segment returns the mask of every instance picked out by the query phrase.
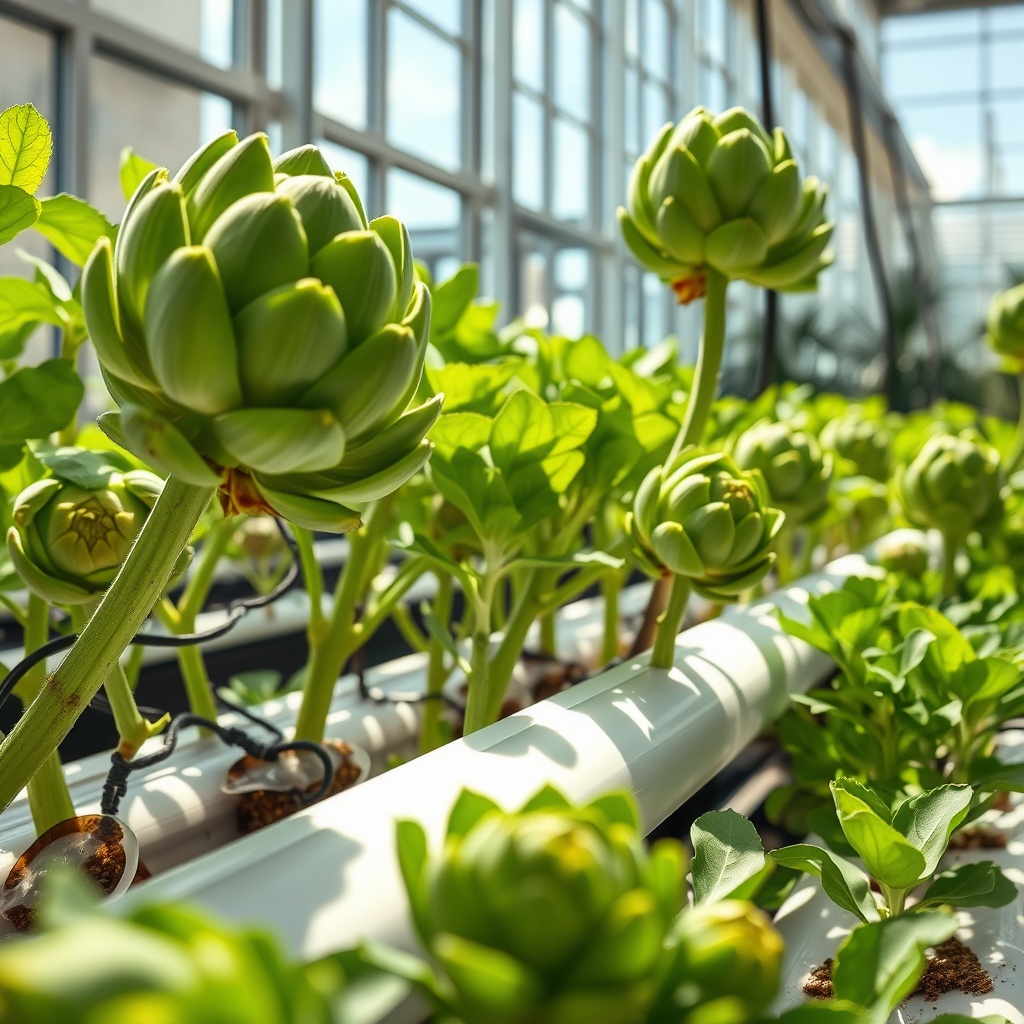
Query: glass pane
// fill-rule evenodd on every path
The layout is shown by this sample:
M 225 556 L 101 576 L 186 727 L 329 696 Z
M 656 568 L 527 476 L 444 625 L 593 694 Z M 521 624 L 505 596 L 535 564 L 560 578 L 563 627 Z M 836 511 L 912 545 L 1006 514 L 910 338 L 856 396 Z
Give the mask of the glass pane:
M 998 145 L 1024 144 L 1024 99 L 1008 99 L 1004 100 L 995 100 L 992 104 L 993 128 L 995 140 Z
M 460 126 L 460 80 L 461 62 L 458 48 L 425 28 L 397 9 L 391 9 L 388 25 L 388 105 L 386 117 L 389 141 L 445 168 L 456 169 L 461 165 Z
M 648 140 L 644 136 L 640 105 L 639 90 L 639 73 L 633 65 L 626 65 L 625 72 L 624 124 L 625 136 L 625 146 L 629 154 L 638 154 L 645 146 Z
M 645 347 L 652 347 L 659 343 L 668 333 L 667 296 L 665 286 L 656 276 L 646 272 L 643 276 L 643 319 L 642 342 Z
M 553 301 L 551 321 L 553 332 L 569 338 L 578 338 L 585 333 L 586 306 L 583 297 L 576 295 L 560 295 Z
M 883 61 L 883 76 L 887 93 L 894 97 L 922 97 L 974 91 L 980 88 L 980 62 L 978 45 L 967 43 L 946 43 L 920 48 L 888 51 Z
M 406 6 L 413 9 L 430 20 L 451 35 L 458 35 L 462 34 L 461 0 L 403 0 Z
M 544 9 L 543 0 L 515 0 L 513 52 L 515 77 L 518 81 L 540 92 L 544 90 Z
M 982 117 L 978 103 L 945 103 L 934 106 L 905 105 L 899 114 L 902 128 L 931 184 L 934 198 L 940 201 L 980 195 L 985 185 L 984 154 L 981 135 Z
M 584 290 L 590 277 L 590 254 L 586 249 L 578 248 L 560 250 L 556 253 L 554 263 L 554 275 L 556 287 L 561 291 L 580 291 Z
M 560 2 L 555 9 L 555 102 L 560 108 L 582 120 L 588 120 L 590 116 L 589 90 L 590 84 L 590 35 L 585 19 L 574 10 Z
M 988 11 L 989 27 L 993 33 L 1000 33 L 1008 31 L 1024 31 L 1024 4 L 1017 3 L 1003 7 L 993 7 Z
M 364 154 L 326 139 L 320 139 L 316 142 L 333 170 L 343 172 L 352 180 L 361 199 L 368 219 L 372 219 L 380 212 L 370 208 L 374 198 L 370 193 L 370 167 L 368 157 Z
M 282 29 L 283 7 L 284 0 L 267 0 L 267 29 L 266 48 L 267 82 L 270 87 L 276 89 L 281 87 L 283 79 Z
M 391 169 L 387 176 L 387 212 L 404 222 L 410 233 L 414 257 L 425 262 L 436 280 L 443 279 L 453 273 L 453 263 L 460 255 L 461 196 L 455 191 L 399 169 Z
M 670 118 L 669 103 L 668 96 L 663 86 L 652 80 L 645 80 L 643 94 L 644 118 L 643 116 L 644 148 L 650 143 Z
M 698 102 L 706 106 L 713 111 L 720 111 L 727 108 L 727 85 L 724 73 L 719 68 L 710 66 L 702 61 L 699 68 L 699 79 Z
M 1005 196 L 1024 196 L 1024 148 L 1018 147 L 1012 150 L 1004 151 L 995 155 L 993 174 L 994 179 L 993 183 L 995 194 Z
M 367 66 L 368 36 L 366 0 L 314 0 L 313 25 L 313 103 L 318 110 L 327 116 L 357 127 L 365 127 L 368 123 L 367 96 Z
M 1024 39 L 1020 38 L 992 40 L 989 62 L 990 86 L 996 89 L 1024 89 Z
M 636 59 L 639 55 L 639 17 L 638 0 L 626 0 L 625 15 L 625 52 L 628 57 Z
M 669 48 L 671 41 L 668 16 L 662 0 L 646 0 L 644 7 L 644 21 L 643 32 L 645 60 L 649 72 L 665 81 L 669 80 Z
M 513 191 L 516 202 L 534 209 L 541 209 L 544 204 L 543 168 L 544 164 L 544 118 L 542 106 L 530 97 L 516 92 L 514 99 L 514 144 Z
M 233 62 L 233 43 L 234 21 L 232 0 L 178 0 L 174 3 L 166 3 L 159 0 L 91 0 L 92 7 L 99 12 L 195 54 L 220 67 L 229 67 Z
M 102 57 L 93 57 L 91 61 L 91 116 L 89 128 L 88 200 L 116 222 L 121 219 L 125 204 L 119 181 L 119 155 L 122 148 L 129 145 L 149 160 L 174 171 L 200 144 L 231 125 L 231 105 L 226 99 L 151 76 Z M 161 116 L 153 117 L 156 109 Z
M 519 307 L 522 311 L 523 320 L 527 326 L 545 329 L 549 322 L 547 303 L 548 287 L 548 263 L 544 252 L 528 251 L 522 254 L 520 268 L 520 300 Z
M 883 41 L 887 45 L 915 42 L 919 40 L 947 37 L 961 39 L 972 34 L 976 35 L 980 29 L 980 15 L 978 11 L 959 11 L 885 18 L 882 22 Z
M 586 219 L 589 205 L 589 140 L 587 132 L 576 125 L 562 119 L 556 119 L 554 129 L 554 182 L 553 213 L 556 218 L 569 221 L 581 221 Z
M 699 44 L 707 54 L 719 63 L 725 64 L 727 54 L 727 13 L 726 8 L 727 0 L 701 0 L 697 28 Z

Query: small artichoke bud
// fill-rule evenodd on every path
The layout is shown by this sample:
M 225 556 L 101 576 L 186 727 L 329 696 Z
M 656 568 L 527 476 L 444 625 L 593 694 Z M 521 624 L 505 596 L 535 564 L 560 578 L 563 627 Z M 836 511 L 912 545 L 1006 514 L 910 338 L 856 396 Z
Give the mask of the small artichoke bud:
M 666 125 L 636 164 L 630 180 L 627 206 L 617 211 L 624 240 L 640 264 L 671 285 L 681 304 L 702 296 L 709 267 L 726 276 L 773 289 L 793 291 L 815 288 L 818 273 L 832 262 L 827 247 L 834 227 L 823 214 L 827 191 L 815 177 L 802 180 L 785 135 L 779 128 L 771 137 L 751 114 L 737 107 L 715 117 L 703 107 L 694 108 L 677 126 Z
M 376 499 L 404 484 L 425 464 L 432 446 L 424 437 L 439 413 L 439 403 L 416 404 L 430 329 L 430 290 L 415 280 L 409 234 L 401 222 L 386 216 L 367 223 L 359 196 L 347 177 L 333 172 L 316 146 L 301 147 L 272 162 L 265 135 L 240 140 L 228 132 L 197 152 L 174 176 L 158 167 L 142 182 L 129 203 L 114 246 L 101 239 L 82 272 L 83 309 L 106 382 L 120 409 L 99 421 L 111 438 L 163 472 L 195 486 L 218 487 L 224 513 L 277 514 L 310 529 L 343 532 L 360 525 L 359 512 L 347 505 Z
M 779 988 L 784 944 L 764 913 L 748 901 L 725 900 L 715 903 L 699 905 L 682 912 L 674 927 L 669 946 L 674 948 L 673 959 L 664 982 L 662 1000 L 674 1009 L 671 1019 L 683 1021 L 703 1019 L 739 1023 L 757 1020 L 768 1011 Z
M 742 433 L 733 446 L 733 453 L 739 466 L 747 470 L 759 470 L 763 475 L 771 502 L 785 513 L 788 524 L 793 528 L 818 519 L 827 510 L 833 466 L 831 456 L 823 452 L 813 436 L 787 423 L 762 421 Z
M 930 557 L 928 548 L 923 538 L 903 538 L 895 539 L 889 538 L 879 542 L 877 550 L 878 564 L 888 572 L 892 572 L 918 580 L 922 578 L 929 566 Z
M 545 805 L 510 814 L 489 810 L 465 831 L 450 831 L 441 857 L 424 868 L 419 926 L 426 946 L 452 982 L 454 1016 L 468 1024 L 554 1024 L 571 1021 L 599 1020 L 604 1024 L 630 1024 L 641 1019 L 657 988 L 669 926 L 682 905 L 685 854 L 675 841 L 661 841 L 648 853 L 633 821 L 609 820 L 596 804 L 581 808 Z M 480 983 L 497 963 L 507 983 L 497 987 Z
M 729 454 L 719 452 L 707 453 L 693 447 L 685 449 L 670 466 L 655 468 L 639 486 L 632 510 L 626 520 L 635 559 L 652 575 L 671 573 L 689 578 L 697 592 L 717 602 L 729 603 L 766 576 L 776 558 L 770 547 L 782 524 L 783 512 L 769 506 L 768 492 L 760 472 L 744 472 Z
M 986 323 L 987 332 L 985 340 L 994 351 L 1004 358 L 1004 369 L 1008 372 L 1019 373 L 1024 371 L 1024 282 L 994 297 L 990 303 Z
M 846 476 L 861 476 L 883 482 L 889 480 L 891 464 L 891 434 L 880 422 L 855 415 L 849 415 L 830 420 L 821 431 L 821 442 L 823 447 L 837 456 Z
M 162 490 L 162 480 L 147 471 L 118 472 L 111 469 L 104 481 L 96 480 L 96 486 L 83 486 L 64 476 L 53 475 L 29 486 L 14 500 L 12 525 L 7 534 L 7 549 L 15 568 L 30 591 L 51 603 L 82 604 L 90 602 L 107 590 Z
M 973 530 L 983 530 L 999 524 L 1004 512 L 1003 492 L 1005 481 L 997 450 L 971 431 L 956 434 L 940 434 L 929 439 L 907 467 L 897 477 L 898 495 L 908 517 L 916 525 L 933 528 L 958 541 L 963 541 Z

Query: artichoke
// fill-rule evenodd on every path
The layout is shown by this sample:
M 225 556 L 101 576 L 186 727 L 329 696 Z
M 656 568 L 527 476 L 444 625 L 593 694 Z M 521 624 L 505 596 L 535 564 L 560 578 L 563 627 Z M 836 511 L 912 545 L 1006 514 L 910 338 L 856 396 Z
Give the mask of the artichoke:
M 822 446 L 837 456 L 848 471 L 846 475 L 860 476 L 883 482 L 889 480 L 892 437 L 888 430 L 880 422 L 852 414 L 831 420 L 822 428 L 820 437 Z
M 934 436 L 925 443 L 909 465 L 897 477 L 897 488 L 901 502 L 909 519 L 919 526 L 935 528 L 948 537 L 963 541 L 972 531 L 997 525 L 1002 518 L 1004 507 L 1003 495 L 1004 477 L 997 450 L 972 432 L 964 431 L 957 435 L 945 434 Z
M 987 331 L 985 340 L 996 353 L 1004 357 L 1007 371 L 1020 373 L 1024 366 L 1024 282 L 1014 287 L 995 296 L 990 303 L 986 321 Z
M 708 267 L 731 279 L 742 279 L 767 288 L 790 291 L 814 289 L 818 275 L 833 259 L 826 250 L 834 225 L 825 221 L 826 187 L 813 177 L 802 179 L 785 133 L 777 127 L 771 136 L 744 108 L 733 108 L 716 117 L 703 107 L 697 107 L 675 126 L 667 124 L 633 167 L 626 209 L 617 211 L 624 240 L 640 264 L 671 285 L 682 304 L 704 295 Z
M 440 398 L 411 408 L 420 379 L 430 320 L 429 290 L 415 279 L 408 232 L 395 218 L 381 217 L 369 223 L 349 178 L 333 172 L 315 146 L 302 147 L 272 161 L 265 135 L 257 134 L 240 141 L 229 131 L 201 149 L 172 177 L 165 168 L 151 171 L 130 200 L 114 246 L 102 238 L 84 268 L 82 283 L 85 315 L 106 382 L 121 411 L 100 418 L 110 437 L 158 468 L 194 486 L 218 487 L 224 513 L 274 514 L 309 528 L 339 532 L 358 526 L 359 516 L 349 505 L 371 501 L 397 488 L 423 465 L 430 452 L 424 436 L 439 412 Z
M 923 538 L 901 538 L 885 538 L 877 547 L 878 564 L 888 572 L 896 573 L 919 581 L 928 569 L 930 560 L 929 550 Z
M 406 879 L 424 944 L 454 986 L 449 1009 L 465 1024 L 557 1024 L 589 1020 L 620 1024 L 641 1021 L 656 990 L 668 931 L 683 902 L 684 853 L 674 841 L 659 842 L 648 854 L 637 829 L 635 811 L 625 795 L 606 798 L 584 808 L 571 808 L 560 795 L 549 790 L 518 813 L 506 814 L 495 807 L 484 812 L 467 828 L 463 813 L 455 809 L 442 856 L 426 866 L 418 880 Z M 491 984 L 500 974 L 502 985 Z
M 766 576 L 776 558 L 770 547 L 784 520 L 783 512 L 769 506 L 768 490 L 760 473 L 742 471 L 731 456 L 722 452 L 706 453 L 694 447 L 685 448 L 671 464 L 651 471 L 638 489 L 633 508 L 626 521 L 636 559 L 652 575 L 671 573 L 689 578 L 695 591 L 716 602 L 731 602 Z
M 724 900 L 691 907 L 678 918 L 669 941 L 672 959 L 655 1012 L 650 1019 L 686 1022 L 710 1020 L 723 1024 L 743 1024 L 760 1019 L 769 1010 L 779 988 L 784 944 L 764 913 L 750 902 L 736 900 Z
M 771 502 L 785 513 L 787 522 L 792 528 L 816 520 L 827 510 L 833 466 L 831 456 L 822 451 L 817 441 L 812 435 L 785 422 L 761 421 L 743 432 L 734 442 L 733 451 L 737 464 L 745 470 L 759 470 L 763 475 Z
M 25 585 L 36 595 L 52 603 L 76 605 L 89 603 L 102 594 L 113 580 L 162 489 L 162 480 L 153 474 L 139 469 L 122 473 L 112 469 L 104 478 L 88 481 L 96 486 L 86 486 L 58 474 L 35 482 L 19 494 L 13 505 L 13 523 L 7 534 L 7 548 L 15 568 Z

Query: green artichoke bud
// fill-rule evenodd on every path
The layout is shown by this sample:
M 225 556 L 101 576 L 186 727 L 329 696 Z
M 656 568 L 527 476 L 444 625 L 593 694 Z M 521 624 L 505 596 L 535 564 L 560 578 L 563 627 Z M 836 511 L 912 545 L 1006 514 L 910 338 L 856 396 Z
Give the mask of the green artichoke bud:
M 972 432 L 965 431 L 957 435 L 945 434 L 934 436 L 925 443 L 909 465 L 897 477 L 898 495 L 909 519 L 918 526 L 935 528 L 947 536 L 962 542 L 972 531 L 997 525 L 1002 518 L 1004 509 L 1003 492 L 1005 481 L 997 450 Z
M 802 179 L 785 134 L 779 128 L 770 136 L 755 118 L 742 108 L 733 108 L 716 117 L 703 107 L 697 107 L 675 126 L 667 124 L 633 168 L 626 208 L 617 211 L 624 240 L 640 264 L 671 285 L 681 304 L 702 296 L 709 266 L 731 279 L 742 279 L 766 288 L 794 291 L 816 288 L 817 275 L 833 260 L 827 249 L 834 225 L 826 221 L 824 211 L 827 189 L 815 178 Z
M 792 527 L 810 522 L 820 517 L 827 510 L 833 468 L 831 456 L 823 452 L 813 436 L 785 422 L 762 421 L 745 430 L 733 444 L 733 453 L 739 466 L 747 470 L 759 470 L 763 475 L 771 502 L 785 513 L 787 523 Z
M 1004 368 L 1009 372 L 1018 373 L 1024 371 L 1024 282 L 995 296 L 990 303 L 986 323 L 987 332 L 985 340 L 993 350 L 1004 358 Z
M 416 282 L 407 230 L 390 216 L 367 222 L 358 195 L 347 177 L 333 173 L 316 147 L 301 147 L 272 162 L 263 134 L 241 140 L 227 132 L 196 153 L 173 177 L 164 169 L 153 170 L 130 201 L 114 247 L 102 239 L 89 259 L 82 277 L 83 307 L 105 379 L 121 411 L 101 417 L 101 425 L 114 440 L 157 468 L 196 486 L 218 487 L 224 513 L 277 514 L 308 528 L 340 532 L 359 525 L 359 515 L 349 505 L 371 501 L 397 488 L 423 466 L 431 450 L 424 437 L 439 413 L 439 399 L 414 407 L 429 333 L 430 299 L 428 287 Z
M 31 592 L 49 602 L 64 604 L 87 604 L 103 593 L 113 580 L 163 487 L 160 478 L 146 471 L 119 472 L 112 469 L 102 480 L 88 481 L 96 486 L 86 486 L 58 474 L 29 485 L 13 502 L 13 523 L 7 534 L 7 549 L 16 570 Z
M 847 471 L 845 475 L 861 476 L 883 482 L 889 480 L 892 437 L 886 427 L 879 422 L 852 414 L 828 421 L 821 432 L 821 442 L 824 448 L 838 456 Z
M 549 789 L 516 814 L 506 814 L 495 808 L 484 811 L 467 827 L 457 804 L 441 858 L 426 864 L 417 880 L 406 879 L 424 944 L 452 983 L 456 993 L 451 1010 L 465 1024 L 561 1024 L 589 1020 L 620 1024 L 641 1020 L 657 986 L 667 932 L 683 901 L 684 853 L 675 841 L 662 841 L 646 852 L 631 802 L 625 794 L 606 797 L 580 809 L 569 806 L 560 795 Z M 463 794 L 462 806 L 469 808 L 484 798 Z M 502 977 L 502 985 L 489 984 L 494 975 Z
M 917 580 L 921 579 L 929 567 L 930 555 L 924 539 L 884 539 L 877 547 L 878 564 L 888 572 L 897 573 Z
M 638 489 L 633 508 L 626 521 L 636 559 L 652 575 L 671 573 L 690 578 L 696 591 L 714 601 L 730 602 L 765 578 L 776 558 L 770 547 L 784 520 L 783 512 L 769 506 L 768 491 L 760 472 L 743 472 L 730 455 L 722 452 L 707 453 L 689 446 L 668 466 L 651 471 Z
M 719 1024 L 742 1024 L 759 1019 L 768 1011 L 779 988 L 784 944 L 764 913 L 747 901 L 726 900 L 714 903 L 698 905 L 683 912 L 675 924 L 669 944 L 673 951 L 673 958 L 665 979 L 656 1014 L 652 1018 L 681 1021 L 713 1020 Z

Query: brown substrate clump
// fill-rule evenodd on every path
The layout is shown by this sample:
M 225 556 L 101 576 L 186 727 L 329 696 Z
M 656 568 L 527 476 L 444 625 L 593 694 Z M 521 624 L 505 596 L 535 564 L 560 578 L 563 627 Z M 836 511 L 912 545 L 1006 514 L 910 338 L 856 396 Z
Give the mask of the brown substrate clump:
M 928 1001 L 937 999 L 948 992 L 957 991 L 973 996 L 979 996 L 991 992 L 993 988 L 992 979 L 974 952 L 954 937 L 937 946 L 929 956 L 926 967 L 912 995 Z M 804 994 L 813 999 L 830 999 L 833 995 L 831 975 L 833 959 L 829 958 L 813 970 L 803 988 Z
M 1008 837 L 1006 833 L 995 827 L 983 825 L 972 825 L 955 832 L 952 836 L 949 843 L 949 848 L 960 850 L 995 849 L 1005 848 L 1008 843 Z
M 241 794 L 237 814 L 239 831 L 243 834 L 248 834 L 297 812 L 304 806 L 297 793 L 266 790 L 257 790 Z M 352 748 L 345 742 L 328 740 L 324 743 L 338 752 L 342 758 L 327 796 L 333 796 L 347 789 L 359 779 L 360 767 L 351 759 Z M 305 793 L 314 793 L 321 786 L 318 781 L 305 788 Z M 244 767 L 247 759 L 255 765 L 256 759 L 248 755 L 242 762 Z

